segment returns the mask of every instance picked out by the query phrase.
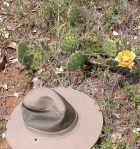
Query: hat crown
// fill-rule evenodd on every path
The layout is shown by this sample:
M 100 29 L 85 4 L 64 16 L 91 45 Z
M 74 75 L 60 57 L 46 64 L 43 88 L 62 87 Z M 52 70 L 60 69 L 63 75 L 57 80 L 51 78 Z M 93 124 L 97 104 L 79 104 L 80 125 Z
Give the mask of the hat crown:
M 56 110 L 60 113 L 64 113 L 66 110 L 66 108 L 62 97 L 57 93 L 53 90 L 48 88 L 37 88 L 39 89 L 35 89 L 28 93 L 28 94 L 25 98 L 23 102 L 24 105 L 28 108 L 32 110 L 41 111 L 51 110 L 53 108 L 58 109 Z
M 26 95 L 24 101 L 22 105 L 22 109 L 23 119 L 25 123 L 28 128 L 36 130 L 36 131 L 45 133 L 54 134 L 66 130 L 74 124 L 77 118 L 77 114 L 73 107 L 67 102 L 67 100 L 54 90 L 46 88 L 39 88 L 33 90 Z

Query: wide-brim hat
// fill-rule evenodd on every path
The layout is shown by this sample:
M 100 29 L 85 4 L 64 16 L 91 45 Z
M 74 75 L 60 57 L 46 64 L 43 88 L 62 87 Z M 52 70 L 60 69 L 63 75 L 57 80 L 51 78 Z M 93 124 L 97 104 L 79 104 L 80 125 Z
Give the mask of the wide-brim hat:
M 54 89 L 42 88 L 37 88 L 39 89 L 34 89 L 28 93 L 25 97 L 24 101 L 16 107 L 12 114 L 10 119 L 7 124 L 7 128 L 6 137 L 8 142 L 13 149 L 90 149 L 97 141 L 101 133 L 102 128 L 103 124 L 103 117 L 98 106 L 95 102 L 96 101 L 85 94 L 70 88 L 58 88 Z

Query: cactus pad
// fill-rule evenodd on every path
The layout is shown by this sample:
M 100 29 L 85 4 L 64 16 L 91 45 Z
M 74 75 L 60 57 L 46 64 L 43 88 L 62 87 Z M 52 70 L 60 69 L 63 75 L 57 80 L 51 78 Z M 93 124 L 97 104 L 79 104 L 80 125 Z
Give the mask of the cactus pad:
M 80 52 L 76 52 L 74 53 L 70 56 L 68 60 L 67 65 L 68 70 L 74 70 L 79 69 L 83 69 L 85 65 L 87 58 L 87 57 Z
M 82 41 L 81 44 L 82 49 L 84 54 L 87 54 L 100 53 L 102 52 L 102 49 L 99 43 L 92 38 L 91 36 L 85 35 L 84 35 L 81 40 Z
M 78 9 L 77 5 L 74 4 L 70 6 L 67 17 L 71 24 L 72 22 L 72 24 L 75 23 L 78 18 Z
M 103 50 L 104 54 L 105 54 L 110 57 L 113 57 L 117 55 L 118 51 L 118 46 L 116 42 L 112 40 L 108 39 L 104 41 L 103 46 Z
M 79 40 L 74 37 L 65 37 L 63 40 L 62 38 L 61 45 L 62 50 L 66 52 L 67 53 L 72 53 L 76 51 L 78 49 L 79 45 Z
M 19 62 L 26 66 L 26 67 L 30 69 L 35 70 L 39 69 L 42 65 L 42 56 L 40 51 L 38 50 L 40 49 L 34 48 L 28 48 L 25 43 L 21 43 L 18 45 L 17 54 Z

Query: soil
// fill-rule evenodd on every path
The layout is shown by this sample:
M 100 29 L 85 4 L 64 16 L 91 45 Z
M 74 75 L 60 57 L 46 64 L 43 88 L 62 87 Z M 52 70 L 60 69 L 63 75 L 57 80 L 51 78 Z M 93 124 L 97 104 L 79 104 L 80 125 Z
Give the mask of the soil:
M 117 139 L 117 134 L 121 135 L 121 139 L 131 149 L 140 149 L 140 135 L 137 131 L 137 137 L 133 137 L 133 130 L 140 127 L 140 109 L 131 102 L 124 92 L 122 85 L 126 80 L 139 88 L 138 89 L 140 94 L 140 78 L 136 78 L 135 76 L 127 77 L 122 74 L 110 71 L 110 70 L 95 66 L 90 66 L 85 70 L 78 70 L 70 72 L 64 67 L 68 58 L 68 55 L 61 51 L 56 52 L 45 64 L 40 71 L 34 74 L 29 70 L 25 69 L 17 63 L 11 61 L 12 57 L 16 57 L 16 50 L 13 48 L 8 48 L 9 43 L 15 41 L 17 44 L 28 39 L 33 40 L 35 37 L 38 41 L 45 38 L 49 41 L 55 41 L 59 40 L 55 37 L 54 26 L 50 27 L 48 24 L 47 28 L 43 23 L 41 18 L 35 15 L 37 11 L 47 1 L 40 1 L 34 0 L 33 2 L 26 0 L 23 9 L 24 13 L 20 14 L 20 9 L 14 9 L 16 5 L 13 0 L 8 0 L 10 7 L 4 6 L 7 8 L 0 9 L 0 26 L 2 23 L 2 29 L 6 28 L 6 31 L 9 33 L 9 38 L 0 36 L 0 49 L 2 49 L 5 54 L 6 59 L 5 68 L 0 71 L 0 149 L 10 149 L 4 135 L 6 131 L 6 124 L 9 119 L 12 112 L 19 103 L 23 101 L 24 97 L 34 86 L 32 79 L 36 77 L 40 80 L 37 84 L 45 87 L 54 88 L 58 86 L 65 87 L 70 87 L 80 91 L 95 99 L 103 113 L 104 119 L 104 126 L 103 131 L 97 143 L 97 145 L 101 146 L 103 140 L 110 140 L 114 146 L 118 143 L 113 143 L 114 135 Z M 116 19 L 118 23 L 106 29 L 105 25 L 110 26 L 108 23 L 104 24 L 103 20 L 104 12 L 101 16 L 102 6 L 104 6 L 104 2 L 100 1 L 95 1 L 96 6 L 92 7 L 93 16 L 90 18 L 91 24 L 89 23 L 86 28 L 78 23 L 76 24 L 79 32 L 92 33 L 92 37 L 98 35 L 99 40 L 102 42 L 105 37 L 112 37 L 112 31 L 115 30 L 121 35 L 121 42 L 125 41 L 123 47 L 127 48 L 131 45 L 135 48 L 140 46 L 139 23 L 139 13 L 140 7 L 137 2 L 135 5 L 129 5 L 129 9 L 122 8 L 118 13 L 118 15 Z M 56 70 L 62 66 L 65 71 L 57 75 Z M 106 6 L 110 5 L 112 9 L 112 4 L 105 1 Z M 1 0 L 0 7 L 3 5 L 4 0 Z M 88 7 L 82 7 L 87 11 Z M 105 10 L 111 10 L 107 6 Z M 63 18 L 59 19 L 64 23 Z M 114 149 L 123 149 L 114 147 Z M 4 36 L 8 36 L 6 32 Z M 110 149 L 109 147 L 104 149 Z M 47 23 L 51 24 L 51 22 Z
M 63 56 L 59 53 L 57 57 L 56 55 L 48 65 L 44 66 L 41 77 L 47 75 L 47 80 L 42 80 L 43 82 L 43 86 L 48 87 L 54 87 L 61 86 L 68 87 L 68 86 L 85 93 L 96 100 L 97 103 L 102 106 L 102 101 L 104 96 L 107 96 L 110 100 L 112 96 L 112 100 L 108 101 L 112 103 L 111 107 L 108 107 L 108 110 L 103 111 L 104 119 L 105 119 L 105 123 L 111 120 L 113 124 L 114 128 L 112 129 L 112 133 L 117 132 L 123 134 L 124 138 L 130 143 L 129 137 L 133 127 L 130 122 L 131 119 L 128 118 L 128 120 L 125 118 L 123 113 L 127 113 L 127 111 L 133 110 L 133 106 L 132 108 L 131 105 L 126 99 L 123 92 L 121 90 L 114 82 L 116 78 L 116 74 L 112 73 L 110 76 L 109 82 L 104 84 L 102 80 L 98 78 L 100 70 L 98 70 L 98 74 L 91 72 L 90 77 L 84 72 L 80 70 L 77 70 L 73 72 L 67 72 L 66 70 L 65 74 L 61 74 L 60 76 L 53 75 L 49 72 L 53 72 L 54 68 L 55 68 L 60 65 L 60 64 L 55 62 L 59 59 L 59 56 L 61 56 L 61 65 L 65 60 L 64 55 Z M 10 149 L 5 139 L 2 139 L 2 134 L 5 133 L 6 129 L 5 125 L 8 120 L 9 119 L 12 112 L 18 103 L 22 102 L 23 99 L 27 92 L 32 89 L 33 85 L 31 82 L 31 75 L 29 75 L 28 71 L 24 70 L 21 71 L 21 70 L 17 68 L 17 64 L 12 64 L 10 60 L 9 59 L 10 57 L 15 55 L 15 51 L 13 50 L 8 49 L 6 54 L 7 62 L 8 65 L 6 67 L 0 74 L 0 82 L 1 86 L 6 83 L 7 85 L 7 89 L 3 89 L 3 87 L 1 87 L 0 92 L 0 102 L 1 106 L 0 111 L 1 117 L 1 122 L 4 127 L 1 131 L 0 133 L 1 137 L 0 144 L 0 149 Z M 114 107 L 114 103 L 118 102 L 117 101 L 121 102 L 121 110 Z M 19 98 L 12 96 L 15 93 L 19 93 Z M 123 76 L 118 76 L 118 80 L 123 78 Z M 62 80 L 64 80 L 63 84 Z M 112 90 L 114 87 L 114 91 Z M 103 136 L 101 136 L 100 140 Z M 58 80 L 56 81 L 53 80 Z M 59 83 L 61 82 L 62 84 Z
M 22 71 L 22 72 L 18 69 L 17 69 L 15 64 L 12 64 L 9 58 L 15 55 L 15 51 L 13 50 L 7 50 L 6 58 L 7 60 L 7 64 L 6 68 L 2 71 L 1 70 L 0 77 L 0 87 L 1 85 L 0 92 L 0 107 L 1 105 L 0 112 L 0 117 L 1 125 L 5 128 L 0 131 L 0 149 L 10 149 L 7 144 L 5 139 L 2 139 L 2 135 L 6 130 L 5 125 L 8 120 L 9 119 L 12 112 L 16 106 L 16 105 L 22 101 L 24 93 L 19 96 L 19 98 L 13 96 L 15 92 L 16 93 L 22 93 L 24 90 L 29 79 L 29 78 L 26 71 Z M 4 89 L 3 86 L 5 84 L 7 84 L 7 89 Z

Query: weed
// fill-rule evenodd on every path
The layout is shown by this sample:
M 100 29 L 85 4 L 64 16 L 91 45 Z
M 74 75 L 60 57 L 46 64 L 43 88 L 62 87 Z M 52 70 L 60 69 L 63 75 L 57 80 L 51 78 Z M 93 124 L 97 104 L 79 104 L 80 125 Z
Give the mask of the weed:
M 135 110 L 132 110 L 124 114 L 125 120 L 127 120 L 130 125 L 131 123 L 131 126 L 135 127 L 139 127 L 140 124 L 139 119 L 139 112 Z
M 106 28 L 110 28 L 112 25 L 116 24 L 116 14 L 118 10 L 119 12 L 119 4 L 117 2 L 113 2 L 115 3 L 112 3 L 112 5 L 108 5 L 104 6 L 103 10 L 104 24 L 106 27 Z
M 4 128 L 4 126 L 1 122 L 0 124 L 0 130 L 3 130 Z
M 105 100 L 101 100 L 100 107 L 102 111 L 104 111 L 108 110 L 111 106 L 111 104 L 109 100 L 103 99 Z
M 132 85 L 128 82 L 125 82 L 123 86 L 123 88 L 125 95 L 134 105 L 135 106 L 137 106 L 140 102 L 140 96 L 137 92 L 137 91 L 136 87 Z
M 51 0 L 53 1 L 50 1 L 46 4 L 43 3 L 40 7 L 39 11 L 38 9 L 38 14 L 39 20 L 37 19 L 38 20 L 36 21 L 40 21 L 35 23 L 39 25 L 44 24 L 44 27 L 48 29 L 47 30 L 51 28 L 52 29 L 56 28 L 55 27 L 56 22 L 57 23 L 58 8 L 58 4 L 56 0 Z
M 131 137 L 130 135 L 131 139 L 131 144 L 134 144 L 132 145 L 136 144 L 139 137 L 139 135 L 135 133 L 131 133 Z
M 108 136 L 109 138 L 109 135 L 112 131 L 113 127 L 112 124 L 112 120 L 111 119 L 107 119 L 105 124 L 103 128 L 103 132 L 107 138 Z
M 116 110 L 118 110 L 123 106 L 121 100 L 119 98 L 118 100 L 114 100 L 113 102 Z
M 101 149 L 112 149 L 113 147 L 111 141 L 112 140 L 106 139 L 102 141 L 101 145 Z
M 15 0 L 15 10 L 14 8 L 15 13 L 17 16 L 17 17 L 21 18 L 23 15 L 22 0 Z
M 117 142 L 115 146 L 116 146 L 116 149 L 126 149 L 126 145 L 127 145 L 125 141 L 121 140 Z

